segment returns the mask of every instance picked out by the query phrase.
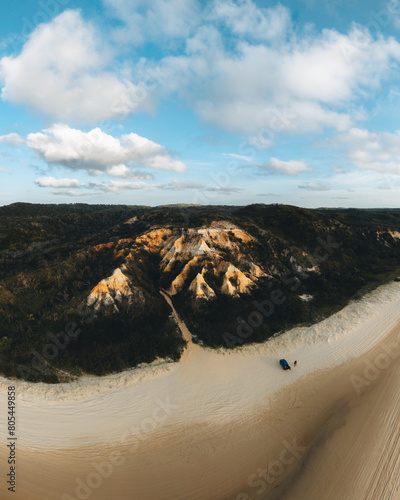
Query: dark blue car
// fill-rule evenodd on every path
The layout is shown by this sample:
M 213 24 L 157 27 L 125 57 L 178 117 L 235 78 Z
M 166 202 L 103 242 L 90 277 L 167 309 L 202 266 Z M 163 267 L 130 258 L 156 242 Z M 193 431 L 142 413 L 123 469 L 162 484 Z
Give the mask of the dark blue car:
M 287 361 L 285 359 L 281 359 L 280 362 L 280 364 L 284 370 L 288 370 L 288 369 L 290 370 L 291 368 Z

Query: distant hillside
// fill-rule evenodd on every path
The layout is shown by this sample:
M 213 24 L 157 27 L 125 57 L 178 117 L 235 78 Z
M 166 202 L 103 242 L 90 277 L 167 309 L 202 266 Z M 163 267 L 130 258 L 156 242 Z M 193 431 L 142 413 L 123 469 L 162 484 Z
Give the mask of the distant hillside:
M 231 348 L 251 342 L 261 342 L 294 325 L 315 322 L 344 306 L 348 300 L 400 275 L 400 210 L 306 209 L 282 205 L 252 205 L 247 207 L 178 205 L 161 207 L 93 205 L 37 205 L 18 203 L 0 208 L 0 369 L 6 376 L 53 382 L 70 379 L 83 373 L 103 374 L 154 361 L 157 357 L 178 360 L 185 345 L 171 315 L 171 310 L 160 293 L 161 288 L 169 293 L 178 312 L 198 342 L 208 346 Z

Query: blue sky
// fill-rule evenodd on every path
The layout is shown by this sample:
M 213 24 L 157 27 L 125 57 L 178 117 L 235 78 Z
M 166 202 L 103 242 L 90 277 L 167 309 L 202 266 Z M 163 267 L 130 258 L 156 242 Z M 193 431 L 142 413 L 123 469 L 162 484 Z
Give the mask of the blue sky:
M 173 203 L 225 204 L 286 203 L 307 207 L 395 207 L 399 206 L 400 152 L 400 0 L 319 2 L 312 0 L 276 2 L 241 0 L 96 0 L 91 2 L 68 0 L 21 1 L 0 7 L 0 205 L 21 201 L 47 203 L 120 203 L 154 205 Z

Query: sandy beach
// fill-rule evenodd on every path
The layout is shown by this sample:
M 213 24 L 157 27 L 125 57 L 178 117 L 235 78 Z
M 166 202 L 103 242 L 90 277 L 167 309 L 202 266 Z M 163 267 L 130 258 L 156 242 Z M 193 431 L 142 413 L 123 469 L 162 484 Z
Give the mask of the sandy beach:
M 339 313 L 312 327 L 294 329 L 264 344 L 252 345 L 233 351 L 212 351 L 191 344 L 179 363 L 164 363 L 102 378 L 88 377 L 74 383 L 49 386 L 17 382 L 18 447 L 17 494 L 9 493 L 4 480 L 0 487 L 0 498 L 37 499 L 159 499 L 322 499 L 350 498 L 377 499 L 400 499 L 397 493 L 399 430 L 397 419 L 400 402 L 397 394 L 400 378 L 400 283 L 391 283 L 348 306 Z M 0 397 L 1 463 L 6 465 L 6 406 L 5 389 L 10 382 L 2 379 Z M 277 363 L 281 357 L 298 361 L 298 366 L 287 373 Z

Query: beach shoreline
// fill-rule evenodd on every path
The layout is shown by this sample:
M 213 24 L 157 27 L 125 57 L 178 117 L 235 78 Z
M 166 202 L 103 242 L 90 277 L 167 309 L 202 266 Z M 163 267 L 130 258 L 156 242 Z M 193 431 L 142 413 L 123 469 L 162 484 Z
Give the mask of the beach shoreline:
M 128 372 L 63 388 L 45 388 L 22 383 L 17 401 L 19 414 L 18 491 L 14 497 L 26 500 L 77 498 L 79 483 L 93 490 L 88 497 L 103 500 L 110 499 L 113 491 L 120 500 L 137 499 L 235 499 L 272 498 L 277 491 L 287 490 L 288 499 L 303 497 L 290 496 L 287 481 L 309 457 L 329 421 L 368 395 L 396 366 L 397 357 L 391 358 L 400 337 L 400 285 L 393 282 L 321 323 L 305 330 L 297 329 L 266 344 L 245 347 L 235 352 L 215 352 L 198 347 L 184 363 L 161 365 L 133 373 Z M 378 377 L 369 380 L 363 372 L 383 353 L 390 362 L 387 368 L 378 370 Z M 288 360 L 299 359 L 298 366 L 286 373 L 278 365 L 279 352 L 289 353 Z M 113 469 L 109 477 L 102 477 L 93 464 L 106 464 Z M 92 489 L 86 479 L 97 478 L 102 484 Z M 112 465 L 112 458 L 121 461 L 120 465 Z
M 394 362 L 358 394 L 351 377 L 364 377 L 364 370 L 392 343 L 399 343 L 400 324 L 381 343 L 355 361 L 349 361 L 333 369 L 324 370 L 298 380 L 287 390 L 254 408 L 251 416 L 232 420 L 230 426 L 200 423 L 184 425 L 172 424 L 150 432 L 142 439 L 130 437 L 108 444 L 100 442 L 74 449 L 43 450 L 39 449 L 24 450 L 19 457 L 28 465 L 21 480 L 19 494 L 14 497 L 29 500 L 44 498 L 79 498 L 79 484 L 94 485 L 93 476 L 102 464 L 110 463 L 112 456 L 118 462 L 110 477 L 104 478 L 99 488 L 91 488 L 94 499 L 107 500 L 113 492 L 122 500 L 129 500 L 135 491 L 135 498 L 150 500 L 179 498 L 248 500 L 284 498 L 291 499 L 307 497 L 293 495 L 290 486 L 293 477 L 303 478 L 298 472 L 309 460 L 316 448 L 321 449 L 326 441 L 346 426 L 346 420 L 352 412 L 399 368 Z M 310 468 L 313 487 L 317 488 L 318 480 Z M 305 485 L 308 498 L 320 498 L 320 492 L 313 497 Z M 362 467 L 361 463 L 354 462 L 353 468 Z M 354 433 L 358 429 L 353 427 L 346 432 Z

